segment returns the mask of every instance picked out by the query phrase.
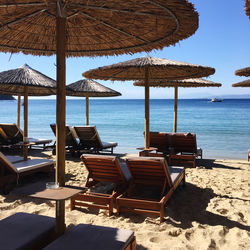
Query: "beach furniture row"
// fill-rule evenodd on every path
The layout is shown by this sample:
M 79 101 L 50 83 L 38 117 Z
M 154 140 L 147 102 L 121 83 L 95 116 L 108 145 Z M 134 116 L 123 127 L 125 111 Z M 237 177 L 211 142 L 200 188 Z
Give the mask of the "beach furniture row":
M 202 159 L 203 153 L 202 149 L 197 147 L 196 134 L 192 133 L 175 133 L 159 132 L 155 132 L 151 131 L 149 134 L 150 138 L 150 147 L 156 148 L 156 153 L 147 153 L 148 156 L 156 156 L 167 157 L 169 165 L 185 165 L 195 167 L 197 157 Z M 139 152 L 140 156 L 144 156 L 146 152 Z
M 23 131 L 14 123 L 0 123 L 0 146 L 1 148 L 6 147 L 20 147 L 20 143 L 22 143 L 24 138 Z M 28 142 L 30 143 L 30 148 L 33 146 L 39 146 L 45 149 L 47 145 L 51 143 L 53 141 L 50 139 L 44 139 L 32 138 L 28 138 Z
M 68 150 L 72 155 L 76 152 L 80 153 L 79 152 L 84 150 L 92 153 L 107 152 L 113 154 L 113 149 L 119 144 L 116 142 L 106 142 L 102 141 L 96 128 L 97 127 L 93 125 L 79 126 L 74 126 L 72 127 L 68 125 L 66 125 L 66 136 L 65 140 L 66 150 Z M 56 124 L 51 124 L 50 126 L 55 136 L 56 136 Z M 55 149 L 55 146 L 56 142 L 55 142 L 54 147 Z
M 185 184 L 185 168 L 177 166 L 168 166 L 167 161 L 162 157 L 134 157 L 126 158 L 124 163 L 120 162 L 116 156 L 98 155 L 82 154 L 81 159 L 89 173 L 85 187 L 89 188 L 86 192 L 78 194 L 71 199 L 71 209 L 82 207 L 105 209 L 109 211 L 109 215 L 113 214 L 113 208 L 116 206 L 118 216 L 122 212 L 129 212 L 156 216 L 160 217 L 160 222 L 163 222 L 164 212 L 164 207 L 166 203 L 172 195 L 174 191 L 181 183 Z M 110 184 L 110 188 L 104 192 L 97 192 L 91 188 L 101 182 L 108 183 Z
M 1 245 L 1 249 L 8 250 L 12 250 L 16 249 L 21 250 L 38 250 L 42 249 L 47 250 L 61 250 L 66 249 L 75 250 L 82 249 L 90 250 L 94 249 L 113 250 L 118 250 L 122 249 L 127 250 L 136 250 L 136 240 L 133 231 L 125 229 L 107 227 L 87 224 L 80 224 L 70 228 L 61 237 L 56 237 L 55 230 L 55 219 L 50 217 L 36 214 L 32 214 L 20 212 L 12 215 L 0 221 L 0 228 L 1 232 L 0 237 Z

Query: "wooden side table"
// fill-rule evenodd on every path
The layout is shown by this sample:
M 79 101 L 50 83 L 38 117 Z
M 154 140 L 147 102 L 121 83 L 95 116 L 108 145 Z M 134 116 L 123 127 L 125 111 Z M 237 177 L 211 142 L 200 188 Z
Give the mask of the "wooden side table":
M 157 151 L 159 149 L 155 147 L 144 148 L 146 147 L 140 147 L 135 149 L 140 150 L 141 150 L 141 151 L 144 156 L 149 156 L 150 152 L 155 151 Z
M 46 183 L 42 182 L 38 182 L 40 183 L 33 183 L 29 185 L 27 185 L 23 187 L 17 188 L 13 190 L 13 193 L 17 195 L 28 196 L 33 198 L 37 198 L 47 200 L 52 200 L 56 201 L 56 222 L 55 229 L 56 233 L 58 236 L 63 234 L 65 230 L 65 225 L 64 221 L 65 211 L 59 211 L 60 206 L 60 202 L 65 202 L 65 200 L 69 199 L 82 192 L 84 192 L 88 189 L 84 188 L 79 188 L 67 187 L 60 187 L 56 189 L 46 189 Z
M 20 143 L 16 143 L 15 146 L 20 147 L 24 148 L 23 149 L 23 156 L 24 160 L 27 160 L 28 154 L 28 147 L 33 146 L 31 145 L 35 145 L 35 143 L 33 142 L 18 142 Z

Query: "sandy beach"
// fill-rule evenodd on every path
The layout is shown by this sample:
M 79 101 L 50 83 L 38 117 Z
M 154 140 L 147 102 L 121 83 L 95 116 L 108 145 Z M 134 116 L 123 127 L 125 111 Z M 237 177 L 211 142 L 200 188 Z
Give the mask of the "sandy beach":
M 69 206 L 69 201 L 66 202 L 66 225 L 69 226 L 81 223 L 85 223 L 130 229 L 134 231 L 137 242 L 137 249 L 157 249 L 161 250 L 166 249 L 250 249 L 250 163 L 243 160 L 233 160 L 221 159 L 211 160 L 205 159 L 199 161 L 197 168 L 186 168 L 186 186 L 178 188 L 165 208 L 165 218 L 163 223 L 159 224 L 159 219 L 141 215 L 127 214 L 123 214 L 118 217 L 114 215 L 109 217 L 105 211 L 89 210 L 84 208 L 70 211 Z M 50 201 L 44 202 L 41 200 L 24 197 L 20 197 L 12 193 L 5 196 L 1 194 L 0 199 L 0 220 L 17 212 L 25 212 L 51 216 L 55 217 L 55 202 Z M 87 175 L 87 171 L 78 157 L 74 157 L 67 156 L 66 165 L 66 174 L 67 184 L 78 186 L 84 186 Z M 21 186 L 31 182 L 35 182 L 41 180 L 47 182 L 50 178 L 43 174 L 39 174 L 32 177 L 27 177 L 21 182 Z M 55 158 L 50 151 L 36 154 L 32 157 L 42 156 L 46 158 Z

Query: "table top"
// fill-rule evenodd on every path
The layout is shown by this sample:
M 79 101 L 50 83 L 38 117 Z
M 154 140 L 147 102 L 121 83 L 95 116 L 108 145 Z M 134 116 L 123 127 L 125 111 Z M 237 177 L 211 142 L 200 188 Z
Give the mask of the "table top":
M 158 148 L 154 147 L 144 148 L 146 147 L 140 147 L 135 149 L 138 149 L 136 150 L 150 151 L 158 150 Z
M 27 196 L 41 199 L 59 201 L 68 199 L 78 194 L 78 193 L 85 192 L 87 188 L 69 187 L 60 187 L 56 189 L 46 189 L 46 183 L 44 182 L 37 182 L 35 183 L 29 184 L 22 187 L 18 187 L 13 190 L 12 192 L 17 195 Z

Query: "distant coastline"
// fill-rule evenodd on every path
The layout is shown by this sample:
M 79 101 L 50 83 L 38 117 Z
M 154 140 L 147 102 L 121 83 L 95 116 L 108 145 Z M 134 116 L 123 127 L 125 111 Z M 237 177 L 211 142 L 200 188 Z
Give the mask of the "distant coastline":
M 15 100 L 15 98 L 13 96 L 9 95 L 0 95 L 0 100 Z

